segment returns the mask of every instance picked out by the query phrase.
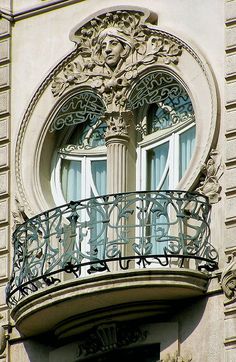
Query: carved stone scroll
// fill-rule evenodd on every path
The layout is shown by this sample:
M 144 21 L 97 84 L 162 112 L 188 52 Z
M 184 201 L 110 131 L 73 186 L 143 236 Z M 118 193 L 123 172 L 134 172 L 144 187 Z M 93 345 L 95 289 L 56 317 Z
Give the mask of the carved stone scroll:
M 230 255 L 228 257 L 228 261 L 229 265 L 223 270 L 220 283 L 227 299 L 232 302 L 236 299 L 236 251 L 235 251 Z
M 211 204 L 217 203 L 220 199 L 221 185 L 220 187 L 219 180 L 223 173 L 222 172 L 222 168 L 221 163 L 218 159 L 218 153 L 216 150 L 212 150 L 210 154 L 210 156 L 206 164 L 203 164 L 202 169 L 201 167 L 202 177 L 200 181 L 200 186 L 195 190 L 198 192 L 208 197 Z

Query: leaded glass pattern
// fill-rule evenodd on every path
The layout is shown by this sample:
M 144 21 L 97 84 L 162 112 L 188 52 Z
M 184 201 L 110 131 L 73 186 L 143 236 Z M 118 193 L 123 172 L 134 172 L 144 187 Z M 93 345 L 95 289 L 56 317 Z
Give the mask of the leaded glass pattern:
M 105 111 L 105 107 L 100 97 L 96 93 L 89 91 L 84 91 L 76 94 L 71 97 L 61 106 L 59 110 L 56 114 L 50 129 L 51 132 L 62 129 L 66 126 L 74 126 L 74 125 L 86 122 L 94 124 L 101 118 Z
M 163 71 L 161 72 L 156 72 L 150 73 L 142 78 L 137 84 L 131 94 L 128 103 L 128 109 L 137 110 L 139 111 L 148 106 L 147 115 L 147 119 L 137 121 L 137 130 L 143 135 L 150 134 L 159 130 L 166 129 L 172 126 L 185 123 L 194 122 L 195 120 L 193 105 L 187 91 L 181 83 L 173 76 L 169 73 Z

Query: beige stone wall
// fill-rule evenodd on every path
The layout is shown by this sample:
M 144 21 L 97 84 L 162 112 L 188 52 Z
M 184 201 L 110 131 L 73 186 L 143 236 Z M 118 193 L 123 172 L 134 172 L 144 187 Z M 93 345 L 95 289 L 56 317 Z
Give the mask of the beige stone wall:
M 70 1 L 64 3 L 64 7 L 58 6 L 47 12 L 45 8 L 53 2 L 49 0 L 14 0 L 13 9 L 16 16 L 14 27 L 10 28 L 10 23 L 6 20 L 0 20 L 0 312 L 3 316 L 3 321 L 7 324 L 8 314 L 5 302 L 4 287 L 9 274 L 11 253 L 10 252 L 10 235 L 13 222 L 9 223 L 10 212 L 16 210 L 15 198 L 18 194 L 14 171 L 15 163 L 15 150 L 19 128 L 25 113 L 36 91 L 51 69 L 68 53 L 75 47 L 69 39 L 69 32 L 81 21 L 92 13 L 103 8 L 120 5 L 142 6 L 157 13 L 159 26 L 177 35 L 203 54 L 213 73 L 217 86 L 219 108 L 218 119 L 220 123 L 219 134 L 213 145 L 221 155 L 224 173 L 219 182 L 223 189 L 220 202 L 213 207 L 212 220 L 212 242 L 218 247 L 221 256 L 220 263 L 221 268 L 225 267 L 224 252 L 225 248 L 230 252 L 236 248 L 235 236 L 236 226 L 236 86 L 236 1 L 206 0 L 161 0 L 157 1 L 149 0 L 143 1 L 129 0 L 121 1 L 105 0 Z M 225 307 L 225 324 L 223 323 L 224 311 L 222 295 L 219 294 L 197 303 L 191 302 L 184 313 L 179 313 L 177 320 L 179 331 L 178 341 L 183 351 L 193 353 L 193 362 L 232 362 L 236 360 L 235 353 L 235 306 Z M 23 340 L 13 331 L 10 343 L 10 355 L 5 351 L 6 356 L 0 360 L 24 362 L 49 362 L 49 348 L 44 344 Z M 9 10 L 9 2 L 3 0 L 0 7 Z M 11 186 L 12 203 L 9 203 L 9 182 Z M 35 13 L 33 7 L 42 6 L 41 10 Z M 39 126 L 44 120 L 38 118 Z M 27 167 L 24 172 L 32 172 Z M 54 96 L 49 95 L 51 103 Z M 224 30 L 224 15 L 226 27 Z M 33 211 L 38 212 L 37 207 Z
M 10 90 L 11 86 L 10 79 L 10 69 L 11 65 L 10 60 L 11 38 L 11 30 L 9 22 L 3 19 L 4 20 L 0 20 L 0 322 L 1 334 L 2 332 L 2 325 L 7 326 L 8 322 L 8 311 L 5 300 L 5 288 L 6 282 L 9 277 L 10 263 L 10 236 L 9 231 L 10 201 L 9 197 L 10 193 L 9 185 L 10 179 L 10 116 L 11 112 L 10 105 Z M 0 359 L 4 361 L 7 356 L 7 349 L 3 348 L 5 338 L 3 334 L 0 340 Z
M 225 172 L 226 184 L 226 217 L 225 221 L 226 229 L 226 236 L 224 242 L 225 249 L 227 257 L 231 258 L 231 266 L 233 262 L 232 255 L 235 255 L 236 249 L 235 235 L 236 225 L 236 140 L 236 72 L 236 1 L 226 1 L 225 6 L 225 22 L 226 26 L 225 37 L 225 47 L 226 51 L 225 62 L 225 114 L 224 118 L 226 127 L 225 132 L 226 141 L 225 152 L 225 160 L 226 168 Z M 236 359 L 236 332 L 235 328 L 236 322 L 236 313 L 235 298 L 230 299 L 225 298 L 225 337 L 224 341 L 225 345 L 225 361 L 232 362 Z

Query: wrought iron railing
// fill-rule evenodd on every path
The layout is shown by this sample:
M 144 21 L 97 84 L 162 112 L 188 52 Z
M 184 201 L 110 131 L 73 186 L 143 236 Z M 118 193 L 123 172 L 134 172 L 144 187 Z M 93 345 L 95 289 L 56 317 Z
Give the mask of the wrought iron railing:
M 217 268 L 218 253 L 209 241 L 210 231 L 209 225 L 210 207 L 207 198 L 197 193 L 178 191 L 150 191 L 148 192 L 134 192 L 102 196 L 69 203 L 38 215 L 28 220 L 17 228 L 13 234 L 14 248 L 14 255 L 12 276 L 7 287 L 7 300 L 9 304 L 14 305 L 25 296 L 44 287 L 58 283 L 69 278 L 86 276 L 88 274 L 116 270 L 125 270 L 133 268 L 184 267 L 210 271 Z

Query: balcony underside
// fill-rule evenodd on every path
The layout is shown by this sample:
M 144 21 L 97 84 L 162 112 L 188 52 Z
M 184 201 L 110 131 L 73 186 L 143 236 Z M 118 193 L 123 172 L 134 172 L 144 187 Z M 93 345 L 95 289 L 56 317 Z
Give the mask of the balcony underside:
M 53 332 L 59 339 L 83 332 L 95 325 L 101 323 L 109 317 L 116 321 L 132 319 L 142 316 L 162 315 L 169 312 L 169 308 L 177 301 L 202 295 L 207 291 L 208 279 L 207 274 L 197 271 L 181 268 L 160 268 L 158 269 L 142 269 L 97 274 L 82 278 L 71 280 L 41 289 L 21 300 L 12 310 L 12 316 L 20 333 L 26 336 L 31 336 L 46 332 Z

